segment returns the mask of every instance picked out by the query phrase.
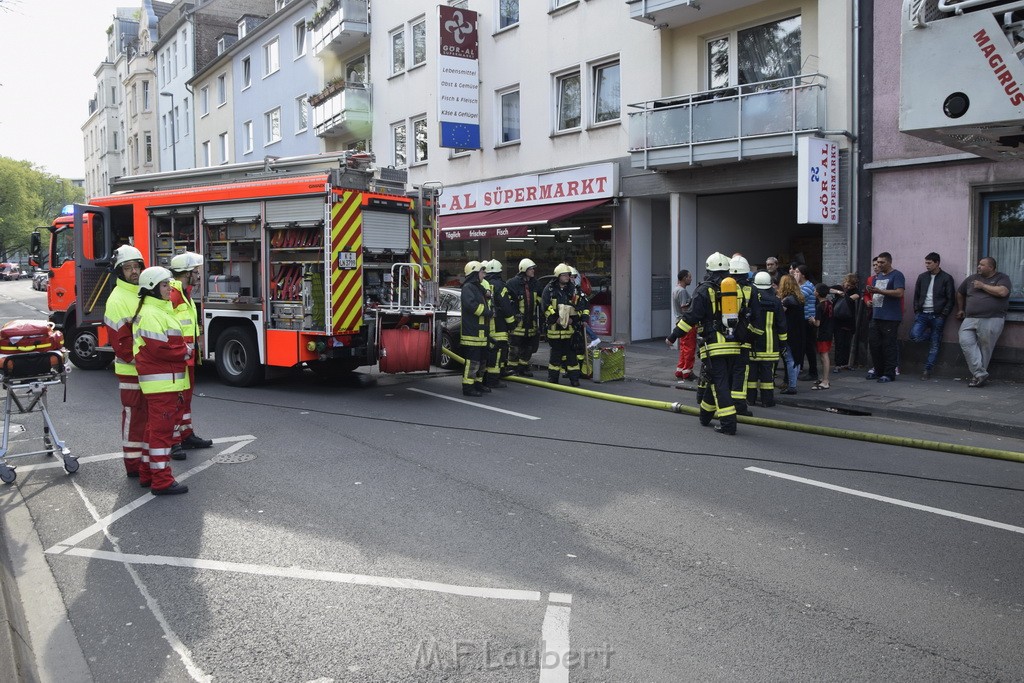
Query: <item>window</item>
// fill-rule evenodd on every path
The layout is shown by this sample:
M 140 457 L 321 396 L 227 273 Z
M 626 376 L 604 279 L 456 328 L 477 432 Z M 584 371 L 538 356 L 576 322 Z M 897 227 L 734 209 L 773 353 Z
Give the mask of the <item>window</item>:
M 142 105 L 143 111 L 150 111 L 150 81 L 142 81 Z
M 578 128 L 581 123 L 581 106 L 580 77 L 578 71 L 556 77 L 556 131 L 560 131 Z
M 187 29 L 183 30 L 181 35 L 182 45 L 182 65 L 187 68 L 189 63 L 188 58 L 188 33 Z
M 145 141 L 145 163 L 150 164 L 153 162 L 153 152 L 152 135 L 150 132 L 146 132 L 144 137 Z
M 118 132 L 114 130 L 113 135 L 113 151 L 118 151 L 119 147 Z
M 275 0 L 275 11 L 278 11 L 286 6 L 290 0 Z
M 368 55 L 363 55 L 353 60 L 348 62 L 345 67 L 345 77 L 347 82 L 365 84 L 367 81 L 367 71 Z
M 247 19 L 243 18 L 237 22 L 237 35 L 239 40 L 243 39 L 247 35 L 247 31 L 248 25 Z
M 519 0 L 498 0 L 498 13 L 499 19 L 498 26 L 500 30 L 519 23 Z
M 799 76 L 801 65 L 801 19 L 799 15 L 737 31 L 725 36 L 717 36 L 707 41 L 706 58 L 706 79 L 708 89 L 757 83 L 770 80 Z
M 161 84 L 166 83 L 167 79 L 166 66 L 166 53 L 161 53 L 159 56 L 160 67 L 159 71 L 160 81 Z
M 200 116 L 206 116 L 209 112 L 209 91 L 208 86 L 203 86 L 200 90 Z
M 138 91 L 137 84 L 133 83 L 131 87 L 131 93 L 129 101 L 129 114 L 133 117 L 137 116 L 137 103 Z
M 204 141 L 202 144 L 202 158 L 203 166 L 211 166 L 212 164 L 211 141 Z
M 306 53 L 306 40 L 307 32 L 305 20 L 303 20 L 296 23 L 293 28 L 294 38 L 295 58 L 297 59 Z
M 172 121 L 172 135 L 175 142 L 180 141 L 181 131 L 180 108 L 181 107 L 175 106 L 172 113 L 173 118 Z
M 224 132 L 219 135 L 219 142 L 221 163 L 224 164 L 229 162 L 229 137 L 228 132 Z
M 521 136 L 520 127 L 520 94 L 519 89 L 499 94 L 501 118 L 499 139 L 499 143 L 507 143 L 519 141 Z
M 176 77 L 178 72 L 178 59 L 177 40 L 172 41 L 169 59 L 171 66 L 171 72 L 172 76 Z
M 242 61 L 242 84 L 241 89 L 244 90 L 251 86 L 251 57 L 245 57 Z
M 244 153 L 252 153 L 254 146 L 254 129 L 252 120 L 248 120 L 243 123 L 243 131 Z
M 978 257 L 989 256 L 996 260 L 996 270 L 1006 274 L 1011 280 L 1010 307 L 1016 310 L 1024 309 L 1024 192 L 1019 192 L 982 195 L 982 219 L 981 242 Z
M 426 24 L 425 20 L 419 20 L 411 25 L 412 45 L 412 67 L 426 63 Z
M 279 58 L 279 40 L 276 38 L 263 46 L 264 66 L 264 77 L 268 76 L 278 71 L 280 67 Z
M 427 121 L 426 117 L 412 120 L 412 124 L 414 135 L 414 163 L 422 163 L 427 161 L 428 157 L 428 144 Z
M 395 167 L 401 168 L 407 166 L 407 126 L 403 123 L 392 125 L 393 159 Z
M 183 98 L 184 122 L 184 130 L 183 135 L 187 136 L 189 133 L 189 127 L 191 119 L 189 100 L 187 97 Z
M 113 105 L 117 104 L 117 86 L 111 86 L 111 99 L 110 103 Z
M 226 103 L 226 74 L 222 74 L 217 77 L 217 92 L 218 106 L 222 105 Z
M 137 169 L 139 165 L 139 144 L 138 135 L 134 135 L 132 139 L 129 140 L 130 153 L 133 169 Z
M 296 123 L 296 134 L 298 134 L 306 131 L 308 127 L 307 95 L 303 94 L 295 99 Z
M 390 34 L 392 58 L 392 74 L 398 74 L 404 72 L 405 68 L 405 36 L 404 29 L 398 29 Z
M 620 71 L 619 62 L 596 66 L 593 70 L 594 96 L 594 122 L 599 123 L 618 120 L 620 116 L 621 105 L 620 100 Z
M 265 113 L 265 143 L 269 145 L 281 140 L 281 109 L 279 107 Z
M 573 4 L 579 1 L 577 0 L 552 0 L 552 9 L 556 9 Z

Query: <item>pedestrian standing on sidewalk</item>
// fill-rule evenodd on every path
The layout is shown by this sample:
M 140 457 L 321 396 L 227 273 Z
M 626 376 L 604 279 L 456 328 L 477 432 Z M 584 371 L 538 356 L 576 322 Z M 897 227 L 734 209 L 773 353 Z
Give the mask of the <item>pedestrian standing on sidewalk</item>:
M 878 270 L 873 282 L 865 291 L 872 296 L 872 318 L 869 327 L 869 342 L 874 372 L 869 374 L 868 379 L 876 378 L 879 383 L 895 381 L 899 362 L 898 343 L 898 330 L 902 317 L 902 301 L 905 289 L 905 277 L 900 271 L 892 268 L 892 256 L 887 252 L 881 252 L 877 258 Z
M 781 274 L 779 271 L 779 263 L 778 258 L 774 256 L 769 256 L 765 262 L 765 270 L 769 273 L 771 280 L 771 286 L 777 290 Z
M 817 391 L 830 389 L 830 363 L 829 354 L 832 348 L 833 332 L 833 318 L 832 303 L 828 300 L 830 287 L 823 283 L 819 283 L 815 286 L 816 306 L 816 312 L 812 323 L 816 330 L 816 349 L 821 370 L 821 378 L 811 389 Z
M 780 277 L 778 296 L 782 302 L 787 324 L 787 342 L 782 356 L 786 367 L 786 387 L 779 393 L 784 394 L 796 394 L 799 369 L 798 354 L 802 354 L 804 346 L 805 324 L 804 318 L 805 302 L 801 291 L 794 278 L 788 275 Z
M 796 264 L 791 270 L 791 274 L 797 282 L 804 299 L 804 348 L 794 350 L 796 360 L 801 363 L 805 358 L 807 363 L 807 371 L 799 376 L 800 381 L 811 381 L 816 383 L 819 379 L 817 366 L 816 329 L 811 322 L 815 314 L 815 292 L 814 285 L 811 281 L 809 268 L 803 264 Z
M 675 376 L 681 380 L 692 380 L 696 345 L 696 328 L 691 328 L 679 341 L 679 356 Z M 672 293 L 673 304 L 677 324 L 690 305 L 691 296 L 687 288 L 692 282 L 692 276 L 688 270 L 684 269 L 679 271 L 677 278 L 677 284 Z
M 974 388 L 983 386 L 989 378 L 988 367 L 994 349 L 1003 328 L 1009 304 L 1009 295 L 1013 285 L 1007 275 L 996 270 L 996 259 L 984 256 L 978 262 L 977 273 L 966 278 L 956 292 L 957 318 L 963 320 L 959 333 L 959 341 L 972 376 L 968 386 Z
M 931 252 L 925 256 L 924 262 L 926 270 L 918 276 L 915 287 L 913 306 L 915 314 L 915 320 L 909 336 L 912 342 L 929 342 L 929 348 L 921 380 L 929 380 L 939 352 L 944 326 L 948 316 L 952 312 L 956 297 L 955 286 L 952 276 L 940 269 L 941 257 L 937 252 Z
M 855 273 L 848 273 L 839 287 L 833 288 L 829 292 L 836 297 L 833 303 L 835 366 L 833 373 L 844 369 L 849 370 L 853 369 L 851 357 L 854 337 L 856 329 L 858 303 L 861 298 L 859 292 L 859 276 Z

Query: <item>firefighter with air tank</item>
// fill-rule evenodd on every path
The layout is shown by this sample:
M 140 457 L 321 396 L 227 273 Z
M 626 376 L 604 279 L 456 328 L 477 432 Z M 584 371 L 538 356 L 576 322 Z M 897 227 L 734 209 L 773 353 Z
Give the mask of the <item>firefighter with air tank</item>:
M 483 367 L 486 357 L 488 342 L 489 321 L 491 316 L 490 286 L 484 279 L 484 272 L 482 264 L 474 260 L 467 263 L 464 269 L 465 277 L 461 290 L 461 330 L 460 343 L 465 361 L 463 372 L 462 388 L 465 396 L 478 397 L 491 390 L 483 385 Z
M 490 388 L 505 388 L 507 384 L 500 380 L 512 373 L 508 370 L 509 346 L 509 330 L 515 326 L 514 308 L 506 285 L 502 277 L 502 265 L 496 258 L 483 263 L 485 274 L 485 281 L 490 285 L 493 314 L 490 320 L 488 353 L 483 386 Z
M 533 377 L 530 367 L 530 359 L 539 347 L 540 328 L 538 321 L 538 309 L 541 293 L 536 276 L 536 263 L 528 258 L 524 258 L 519 263 L 517 275 L 509 279 L 506 285 L 514 310 L 514 323 L 510 331 L 510 344 L 509 367 L 511 371 L 520 376 Z
M 730 258 L 716 251 L 706 261 L 709 277 L 696 288 L 690 307 L 682 316 L 666 342 L 669 347 L 692 328 L 697 328 L 699 354 L 703 367 L 697 393 L 700 412 L 699 417 L 701 426 L 708 426 L 715 417 L 720 421 L 715 432 L 731 435 L 736 434 L 737 426 L 736 408 L 732 398 L 731 385 L 737 360 L 741 352 L 741 344 L 735 337 L 740 320 L 740 304 L 736 280 L 729 276 Z

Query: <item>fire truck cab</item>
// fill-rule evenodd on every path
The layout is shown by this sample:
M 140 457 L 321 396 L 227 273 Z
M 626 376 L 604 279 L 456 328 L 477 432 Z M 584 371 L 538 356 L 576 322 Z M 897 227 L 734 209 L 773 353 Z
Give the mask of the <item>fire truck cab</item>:
M 240 387 L 261 382 L 267 369 L 303 366 L 332 376 L 353 371 L 356 367 L 379 364 L 381 372 L 427 371 L 440 348 L 434 256 L 434 200 L 441 186 L 418 188 L 414 196 L 406 196 L 404 171 L 372 168 L 370 155 L 346 153 L 303 157 L 125 178 L 112 182 L 115 193 L 72 208 L 53 222 L 50 246 L 51 281 L 48 292 L 51 320 L 63 329 L 73 363 L 83 369 L 103 368 L 112 360 L 102 323 L 104 304 L 117 276 L 111 266 L 112 251 L 122 244 L 132 244 L 147 257 L 146 265 L 168 265 L 175 254 L 190 251 L 204 255 L 200 288 L 192 293 L 202 320 L 201 358 L 213 362 L 224 383 Z

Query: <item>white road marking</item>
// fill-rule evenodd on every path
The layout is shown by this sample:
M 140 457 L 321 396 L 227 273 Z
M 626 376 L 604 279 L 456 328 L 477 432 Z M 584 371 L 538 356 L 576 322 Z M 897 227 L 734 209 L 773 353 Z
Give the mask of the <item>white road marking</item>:
M 81 548 L 66 548 L 59 554 L 121 562 L 131 564 L 169 566 L 295 579 L 310 580 L 432 592 L 483 598 L 539 602 L 542 596 L 539 591 L 464 586 L 397 577 L 389 577 L 304 569 L 297 567 L 283 567 L 191 558 L 150 555 L 129 554 Z
M 473 402 L 455 397 L 440 394 L 416 388 L 408 388 L 408 390 L 442 399 L 465 404 L 474 407 L 501 413 L 530 420 L 537 420 L 542 419 L 539 417 L 485 405 L 478 402 Z
M 215 444 L 239 441 L 243 443 L 231 447 L 219 454 L 235 452 L 257 438 L 252 435 L 243 435 L 241 436 L 223 437 L 212 440 Z M 63 468 L 63 460 L 55 460 L 42 463 L 26 465 L 16 465 L 16 470 L 20 473 L 46 469 Z M 111 453 L 77 457 L 78 462 L 82 464 L 122 458 L 122 451 Z
M 908 508 L 932 513 L 1013 532 L 1024 534 L 1024 528 L 1004 523 L 928 506 L 839 486 L 823 482 L 756 467 L 747 467 L 746 470 L 840 492 Z
M 569 651 L 569 620 L 571 608 L 567 606 L 560 606 L 549 604 L 546 609 L 542 629 L 541 665 L 539 683 L 567 683 L 569 679 L 569 669 L 566 662 Z M 554 653 L 557 657 L 557 663 L 552 667 L 545 666 L 548 653 Z

